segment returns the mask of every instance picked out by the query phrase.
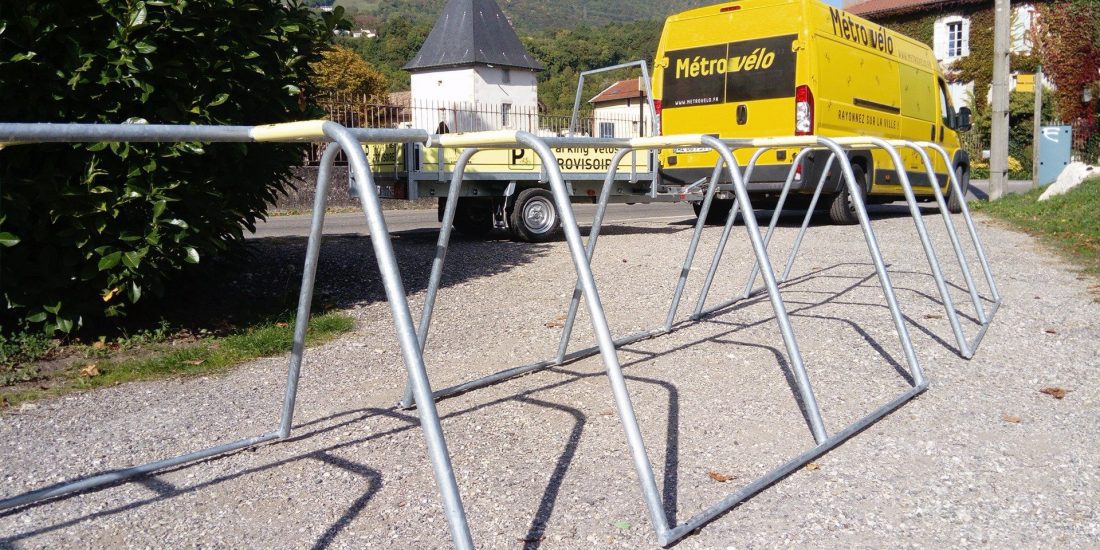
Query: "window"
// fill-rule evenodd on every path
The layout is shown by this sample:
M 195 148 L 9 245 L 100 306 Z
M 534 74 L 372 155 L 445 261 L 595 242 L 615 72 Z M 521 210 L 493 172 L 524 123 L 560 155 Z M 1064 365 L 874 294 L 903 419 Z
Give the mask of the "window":
M 955 21 L 947 24 L 947 57 L 953 58 L 962 56 L 964 39 L 963 34 L 963 26 L 961 21 Z
M 967 18 L 956 15 L 952 15 L 937 20 L 934 27 L 934 54 L 940 61 L 957 59 L 969 55 L 969 37 L 970 23 Z
M 511 84 L 511 74 L 509 68 L 502 68 L 502 84 Z
M 502 106 L 502 127 L 506 128 L 510 127 L 511 122 L 512 104 L 508 103 L 504 103 Z
M 615 126 L 613 122 L 600 122 L 599 127 L 599 138 L 615 138 Z

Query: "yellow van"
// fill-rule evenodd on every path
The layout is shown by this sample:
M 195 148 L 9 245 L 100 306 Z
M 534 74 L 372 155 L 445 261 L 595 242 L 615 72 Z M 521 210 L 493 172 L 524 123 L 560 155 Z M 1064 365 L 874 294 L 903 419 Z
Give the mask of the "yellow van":
M 726 138 L 804 135 L 863 136 L 937 142 L 953 157 L 952 167 L 945 166 L 940 156 L 932 156 L 940 185 L 947 192 L 947 169 L 955 170 L 964 186 L 969 182 L 969 161 L 956 132 L 969 129 L 970 109 L 955 111 L 932 50 L 924 44 L 816 0 L 743 0 L 685 11 L 667 18 L 656 55 L 653 83 L 663 134 L 706 133 Z M 885 152 L 852 152 L 849 157 L 869 203 L 889 202 L 903 197 L 894 166 Z M 686 185 L 709 176 L 717 160 L 716 153 L 695 148 L 661 151 L 661 182 L 666 185 Z M 757 208 L 775 200 L 798 150 L 769 152 L 759 161 L 748 187 Z M 830 197 L 822 202 L 835 223 L 856 223 L 845 186 L 840 184 L 838 169 L 824 189 Z M 933 200 L 931 187 L 917 153 L 902 150 L 904 168 L 920 200 Z M 793 188 L 804 194 L 813 192 L 827 158 L 824 153 L 805 159 Z M 723 221 L 733 201 L 728 192 L 714 206 L 708 221 Z M 752 151 L 741 151 L 736 157 L 742 166 L 747 165 Z M 960 206 L 952 194 L 950 208 L 957 212 Z

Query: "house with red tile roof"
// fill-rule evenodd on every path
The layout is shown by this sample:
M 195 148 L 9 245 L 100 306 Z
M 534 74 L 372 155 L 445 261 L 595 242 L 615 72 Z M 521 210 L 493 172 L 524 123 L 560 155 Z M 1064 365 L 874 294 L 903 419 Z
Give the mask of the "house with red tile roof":
M 950 67 L 953 63 L 970 55 L 970 47 L 972 35 L 971 22 L 977 12 L 992 11 L 992 2 L 988 0 L 847 0 L 843 8 L 851 13 L 887 26 L 935 15 L 931 37 L 917 36 L 912 37 L 928 41 L 946 74 L 950 74 Z M 1011 50 L 1015 53 L 1027 53 L 1033 49 L 1030 30 L 1035 20 L 1035 3 L 1013 2 L 1012 10 Z M 971 105 L 974 94 L 988 95 L 990 90 L 974 90 L 974 82 L 954 82 L 948 85 L 955 106 Z M 1012 90 L 1032 91 L 1027 84 L 1033 81 L 1032 74 L 1013 72 Z
M 598 137 L 634 137 L 650 135 L 652 118 L 649 113 L 648 99 L 641 77 L 617 81 L 589 100 L 589 104 L 593 106 L 593 134 Z

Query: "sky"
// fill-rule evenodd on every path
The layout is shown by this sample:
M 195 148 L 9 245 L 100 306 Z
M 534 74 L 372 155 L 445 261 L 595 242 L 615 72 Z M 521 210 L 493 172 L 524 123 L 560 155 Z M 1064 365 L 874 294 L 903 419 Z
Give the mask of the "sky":
M 842 0 L 822 0 L 826 3 L 837 7 L 842 7 Z

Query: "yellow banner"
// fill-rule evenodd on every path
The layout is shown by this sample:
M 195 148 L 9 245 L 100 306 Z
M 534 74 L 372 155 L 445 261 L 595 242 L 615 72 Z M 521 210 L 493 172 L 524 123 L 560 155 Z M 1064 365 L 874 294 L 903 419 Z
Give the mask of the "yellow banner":
M 540 158 L 530 149 L 493 149 L 481 151 L 472 158 L 467 168 L 467 173 L 539 173 L 541 169 Z M 559 166 L 563 173 L 591 172 L 608 172 L 617 148 L 552 148 Z M 373 170 L 380 172 L 404 171 L 404 146 L 394 144 L 382 145 L 371 144 L 364 147 Z M 453 171 L 462 150 L 450 148 L 421 148 L 418 172 L 438 172 L 442 160 L 444 173 Z M 643 151 L 627 154 L 620 163 L 618 169 L 620 173 L 628 173 L 633 169 L 638 172 L 649 171 L 649 155 Z

